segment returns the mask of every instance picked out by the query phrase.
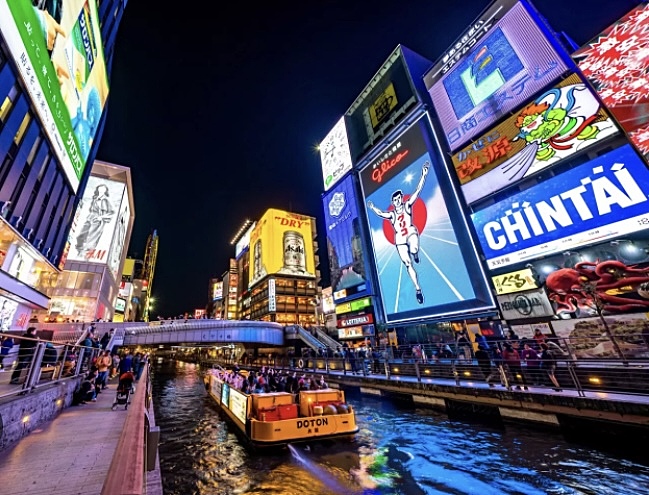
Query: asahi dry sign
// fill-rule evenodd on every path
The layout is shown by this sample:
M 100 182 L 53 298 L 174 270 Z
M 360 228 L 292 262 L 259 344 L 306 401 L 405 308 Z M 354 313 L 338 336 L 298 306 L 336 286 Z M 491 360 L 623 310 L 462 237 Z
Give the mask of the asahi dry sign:
M 497 299 L 502 315 L 505 320 L 512 320 L 543 317 L 550 316 L 554 314 L 552 306 L 547 297 L 543 289 L 536 290 L 498 296 Z

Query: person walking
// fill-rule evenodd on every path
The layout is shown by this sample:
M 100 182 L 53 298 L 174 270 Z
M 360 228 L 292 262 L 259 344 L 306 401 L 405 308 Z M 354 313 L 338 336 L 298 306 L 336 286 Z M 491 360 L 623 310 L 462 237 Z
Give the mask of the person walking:
M 527 382 L 522 369 L 520 356 L 517 350 L 515 350 L 511 344 L 505 342 L 503 356 L 504 361 L 511 373 L 513 380 L 517 383 L 516 390 L 521 390 L 521 384 L 524 390 L 528 390 Z
M 495 386 L 491 381 L 493 377 L 493 373 L 491 363 L 491 357 L 487 349 L 484 345 L 480 344 L 477 351 L 475 352 L 475 356 L 479 367 L 481 371 L 485 378 L 486 383 L 491 387 Z
M 19 384 L 21 375 L 23 369 L 28 368 L 33 358 L 35 350 L 38 344 L 37 329 L 33 326 L 28 328 L 24 334 L 23 334 L 19 344 L 18 357 L 18 361 L 11 377 L 10 384 Z
M 541 368 L 546 372 L 548 377 L 553 385 L 555 391 L 562 391 L 558 380 L 555 375 L 556 365 L 557 359 L 555 355 L 553 349 L 552 351 L 546 342 L 541 344 L 542 353 L 541 351 Z
M 14 340 L 10 334 L 2 338 L 2 342 L 0 346 L 0 371 L 4 371 L 5 366 L 3 363 L 4 360 L 8 355 L 11 350 L 15 344 Z

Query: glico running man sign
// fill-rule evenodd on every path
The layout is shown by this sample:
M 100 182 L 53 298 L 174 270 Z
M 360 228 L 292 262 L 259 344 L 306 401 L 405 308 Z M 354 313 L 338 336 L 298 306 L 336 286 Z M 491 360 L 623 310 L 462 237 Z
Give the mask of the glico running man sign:
M 421 118 L 387 147 L 386 152 L 360 172 L 374 256 L 386 321 L 390 323 L 395 322 L 441 318 L 450 315 L 489 310 L 496 307 L 479 262 L 447 170 L 440 161 L 429 152 L 427 118 Z
M 486 208 L 471 216 L 487 260 L 489 268 L 493 269 L 621 236 L 649 228 L 649 169 L 629 144 L 610 152 Z

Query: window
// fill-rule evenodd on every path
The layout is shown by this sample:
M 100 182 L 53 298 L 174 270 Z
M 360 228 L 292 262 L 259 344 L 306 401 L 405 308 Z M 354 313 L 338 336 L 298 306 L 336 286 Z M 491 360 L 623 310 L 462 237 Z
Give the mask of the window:
M 14 103 L 18 94 L 18 85 L 14 83 L 14 85 L 0 107 L 0 123 L 5 121 L 14 105 Z
M 15 136 L 14 137 L 13 141 L 16 146 L 20 146 L 20 144 L 24 136 L 24 134 L 28 126 L 32 119 L 31 115 L 30 115 L 29 110 L 25 115 L 21 123 Z
M 35 140 L 29 153 L 27 159 L 27 164 L 30 165 L 32 164 L 37 151 L 42 140 L 42 134 L 39 133 L 39 134 Z

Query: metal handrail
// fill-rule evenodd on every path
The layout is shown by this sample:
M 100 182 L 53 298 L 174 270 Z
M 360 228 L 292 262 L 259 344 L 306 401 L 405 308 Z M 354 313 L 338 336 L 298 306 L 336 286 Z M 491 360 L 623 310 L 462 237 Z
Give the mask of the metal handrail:
M 6 372 L 0 375 L 0 397 L 5 397 L 27 393 L 32 390 L 63 380 L 80 376 L 88 371 L 95 356 L 99 353 L 100 349 L 71 344 L 56 344 L 35 338 L 15 335 L 10 333 L 0 332 L 0 337 L 11 336 L 14 340 L 14 345 L 8 354 L 4 356 L 2 362 Z M 20 354 L 20 345 L 22 341 L 34 341 L 36 345 L 27 351 Z

